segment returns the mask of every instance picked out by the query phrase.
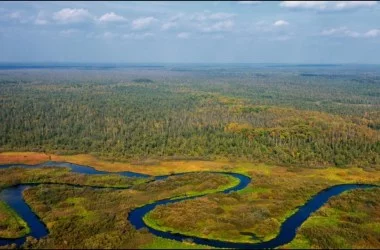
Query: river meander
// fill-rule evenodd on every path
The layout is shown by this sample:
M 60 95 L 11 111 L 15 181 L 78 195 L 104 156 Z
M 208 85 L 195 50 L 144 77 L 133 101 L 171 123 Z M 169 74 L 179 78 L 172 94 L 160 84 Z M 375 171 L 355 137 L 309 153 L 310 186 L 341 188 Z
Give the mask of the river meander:
M 321 207 L 332 197 L 340 194 L 345 191 L 361 188 L 370 188 L 377 187 L 376 185 L 362 184 L 342 184 L 333 186 L 321 191 L 314 196 L 303 205 L 298 208 L 295 213 L 290 216 L 282 223 L 279 234 L 274 238 L 268 241 L 256 243 L 243 243 L 223 241 L 203 238 L 176 233 L 157 230 L 146 225 L 143 219 L 145 215 L 151 211 L 157 206 L 175 203 L 190 199 L 194 199 L 203 195 L 179 198 L 180 199 L 167 199 L 161 200 L 136 208 L 130 212 L 128 219 L 133 226 L 137 229 L 145 227 L 153 234 L 157 236 L 178 241 L 189 240 L 197 244 L 199 244 L 222 248 L 245 248 L 249 249 L 256 248 L 275 248 L 290 242 L 295 238 L 297 229 L 308 219 L 310 215 Z M 27 236 L 31 236 L 38 239 L 47 236 L 49 232 L 45 225 L 32 210 L 25 201 L 22 194 L 25 189 L 39 184 L 21 184 L 4 189 L 0 194 L 0 199 L 6 202 L 10 207 L 16 211 L 22 219 L 26 221 L 31 230 L 29 234 L 19 238 L 13 239 L 0 238 L 0 245 L 10 244 L 14 243 L 18 246 L 22 245 L 25 241 Z M 66 167 L 70 168 L 72 172 L 91 175 L 98 174 L 109 174 L 111 172 L 99 171 L 91 167 L 65 162 L 54 162 L 51 161 L 35 165 L 19 164 L 8 164 L 0 165 L 0 168 L 8 168 L 13 166 L 29 168 L 52 167 Z M 211 172 L 214 173 L 223 173 L 239 179 L 239 184 L 219 192 L 227 193 L 234 192 L 244 189 L 251 182 L 251 178 L 242 174 L 226 172 Z M 144 174 L 129 172 L 112 172 L 114 174 L 118 174 L 122 176 L 142 178 L 149 178 L 153 177 L 155 181 L 165 179 L 169 175 L 157 176 L 151 176 Z M 187 174 L 185 173 L 174 174 L 176 175 Z M 52 185 L 63 185 L 61 184 L 49 184 Z M 81 185 L 71 185 L 79 187 Z

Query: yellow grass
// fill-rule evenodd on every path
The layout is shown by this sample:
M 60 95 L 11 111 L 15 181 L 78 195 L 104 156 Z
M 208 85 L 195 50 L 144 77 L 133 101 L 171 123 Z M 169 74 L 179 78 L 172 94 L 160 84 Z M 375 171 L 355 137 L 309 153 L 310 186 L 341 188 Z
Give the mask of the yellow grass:
M 0 164 L 19 163 L 32 164 L 36 164 L 51 160 L 52 161 L 64 161 L 93 167 L 99 170 L 103 170 L 112 172 L 125 171 L 130 171 L 153 175 L 159 175 L 182 172 L 205 171 L 222 171 L 224 166 L 229 165 L 229 163 L 221 161 L 216 162 L 206 161 L 164 161 L 156 165 L 135 165 L 123 162 L 115 162 L 105 161 L 88 154 L 70 155 L 58 155 L 41 153 L 31 152 L 4 152 L 0 154 Z
M 35 164 L 41 163 L 49 160 L 49 155 L 43 153 L 29 152 L 2 152 L 4 153 L 0 153 L 0 164 L 16 163 Z
M 135 165 L 123 162 L 112 162 L 99 159 L 92 155 L 87 154 L 71 155 L 57 155 L 33 152 L 4 152 L 0 154 L 0 164 L 18 163 L 33 164 L 41 163 L 49 160 L 56 161 L 64 161 L 93 167 L 99 170 L 114 172 L 123 171 L 129 171 L 153 175 L 163 175 L 173 173 L 201 171 L 228 171 L 249 174 L 255 173 L 268 176 L 274 173 L 287 176 L 290 170 L 288 167 L 272 166 L 261 164 L 245 162 L 211 161 L 163 161 L 155 165 Z M 319 177 L 322 179 L 327 179 L 339 183 L 353 183 L 357 182 L 366 183 L 380 183 L 380 174 L 377 172 L 367 172 L 360 168 L 353 167 L 345 169 L 333 167 L 328 168 L 318 169 L 297 168 L 297 172 L 293 174 L 308 177 Z

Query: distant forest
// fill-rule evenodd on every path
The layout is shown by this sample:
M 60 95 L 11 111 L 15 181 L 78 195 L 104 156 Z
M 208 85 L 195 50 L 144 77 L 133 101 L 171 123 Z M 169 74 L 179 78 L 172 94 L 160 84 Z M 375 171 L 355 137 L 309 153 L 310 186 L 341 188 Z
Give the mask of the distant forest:
M 90 153 L 106 159 L 129 161 L 138 161 L 150 159 L 194 159 L 213 160 L 217 159 L 244 160 L 286 165 L 314 167 L 338 166 L 343 167 L 353 165 L 369 169 L 380 168 L 380 71 L 373 68 L 328 67 L 324 68 L 312 67 L 214 67 L 206 68 L 189 66 L 168 68 L 87 70 L 75 69 L 36 69 L 0 70 L 0 151 L 42 151 L 60 154 Z

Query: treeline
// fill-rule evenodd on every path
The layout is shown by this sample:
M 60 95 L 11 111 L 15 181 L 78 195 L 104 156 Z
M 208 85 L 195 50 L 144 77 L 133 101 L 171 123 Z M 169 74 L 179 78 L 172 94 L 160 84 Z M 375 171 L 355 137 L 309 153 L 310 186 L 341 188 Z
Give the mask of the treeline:
M 107 82 L 101 83 L 98 74 L 93 73 L 93 79 L 87 75 L 83 79 L 49 73 L 45 76 L 31 77 L 29 82 L 25 79 L 13 82 L 6 78 L 0 84 L 0 151 L 43 151 L 60 154 L 93 153 L 104 158 L 124 160 L 159 159 L 208 159 L 227 158 L 233 160 L 252 160 L 282 164 L 313 166 L 345 166 L 353 164 L 363 167 L 378 167 L 380 163 L 380 144 L 379 135 L 380 113 L 376 104 L 378 98 L 366 95 L 366 89 L 361 89 L 354 83 L 350 84 L 336 93 L 331 93 L 331 89 L 343 88 L 342 79 L 331 80 L 331 86 L 324 82 L 319 83 L 315 80 L 308 85 L 301 82 L 303 78 L 285 74 L 281 83 L 279 74 L 267 75 L 261 79 L 248 81 L 247 77 L 241 74 L 241 80 L 229 83 L 219 77 L 192 76 L 179 78 L 164 76 L 148 83 L 133 80 L 146 78 L 133 76 L 131 81 L 117 81 L 113 78 Z M 371 103 L 367 106 L 359 106 L 362 112 L 358 112 L 355 106 L 351 106 L 352 112 L 345 107 L 342 115 L 328 114 L 328 108 L 324 112 L 308 111 L 311 101 L 327 96 L 334 96 L 335 100 L 357 100 L 356 103 Z M 305 105 L 304 110 L 288 107 Z M 264 82 L 274 80 L 271 86 L 264 86 Z M 312 92 L 308 95 L 304 94 L 307 88 Z M 360 94 L 349 95 L 358 89 Z M 270 103 L 256 100 L 275 100 Z M 265 102 L 272 105 L 257 105 Z M 333 104 L 339 109 L 343 105 Z M 285 99 L 290 105 L 285 104 Z

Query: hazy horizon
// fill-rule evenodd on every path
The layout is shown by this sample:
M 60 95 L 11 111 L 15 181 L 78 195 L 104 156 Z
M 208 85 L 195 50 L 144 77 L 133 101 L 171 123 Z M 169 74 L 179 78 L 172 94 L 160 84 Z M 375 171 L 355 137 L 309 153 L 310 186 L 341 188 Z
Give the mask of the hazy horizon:
M 88 64 L 89 65 L 93 64 L 94 65 L 98 64 L 107 65 L 168 65 L 174 65 L 178 64 L 191 65 L 315 65 L 334 66 L 357 65 L 364 65 L 362 66 L 369 65 L 367 66 L 374 65 L 380 65 L 380 63 L 361 63 L 339 62 L 324 63 L 312 62 L 286 62 L 282 63 L 274 62 L 113 62 L 109 61 L 99 62 L 93 62 L 89 61 L 85 62 L 77 61 L 61 61 L 63 62 L 57 61 L 0 61 L 0 65 L 52 65 L 84 65 Z

